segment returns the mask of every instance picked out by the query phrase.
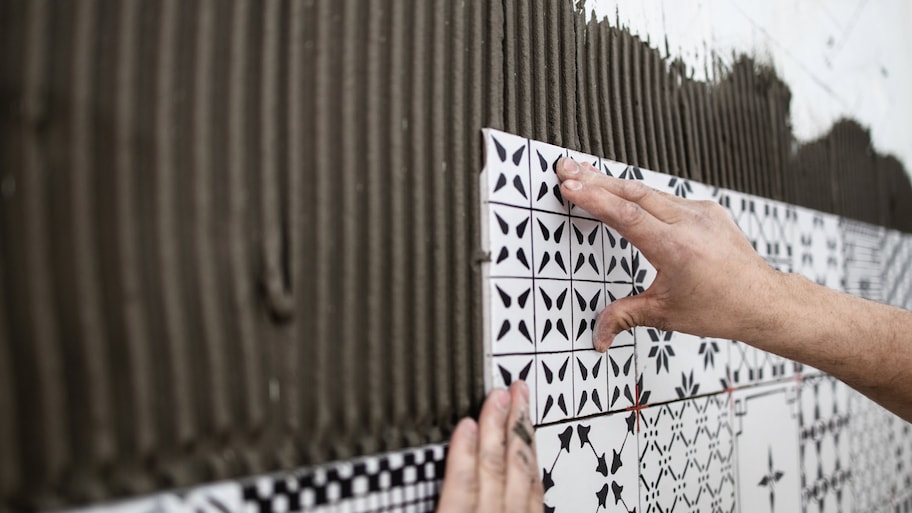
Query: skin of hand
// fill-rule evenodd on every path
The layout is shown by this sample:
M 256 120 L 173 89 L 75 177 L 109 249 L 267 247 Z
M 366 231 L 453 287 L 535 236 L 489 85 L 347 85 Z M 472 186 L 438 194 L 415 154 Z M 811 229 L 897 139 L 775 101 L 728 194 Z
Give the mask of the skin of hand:
M 450 442 L 443 485 L 437 509 L 437 513 L 499 513 L 542 512 L 544 489 L 540 478 L 534 441 L 534 429 L 529 418 L 529 389 L 523 381 L 516 381 L 508 390 L 496 389 L 491 392 L 483 405 L 478 423 L 466 417 L 457 425 Z
M 596 350 L 606 351 L 618 332 L 642 325 L 709 337 L 742 341 L 769 352 L 810 365 L 835 376 L 908 421 L 912 421 L 912 313 L 822 287 L 802 277 L 774 270 L 758 255 L 725 210 L 715 202 L 687 200 L 666 194 L 637 181 L 616 179 L 597 172 L 591 165 L 564 158 L 556 166 L 563 196 L 611 226 L 638 248 L 658 272 L 655 281 L 644 293 L 613 302 L 600 313 L 593 342 Z
M 757 315 L 757 305 L 773 300 L 776 272 L 757 254 L 722 206 L 714 202 L 685 200 L 653 189 L 638 181 L 617 179 L 599 173 L 590 165 L 564 158 L 558 162 L 558 177 L 563 180 L 562 192 L 566 198 L 592 213 L 606 224 L 614 228 L 640 250 L 658 271 L 653 284 L 642 294 L 621 299 L 610 304 L 599 316 L 594 343 L 597 350 L 605 351 L 619 332 L 639 325 L 729 339 L 743 338 L 746 333 L 764 328 L 765 317 Z M 745 303 L 743 297 L 756 298 L 755 302 Z

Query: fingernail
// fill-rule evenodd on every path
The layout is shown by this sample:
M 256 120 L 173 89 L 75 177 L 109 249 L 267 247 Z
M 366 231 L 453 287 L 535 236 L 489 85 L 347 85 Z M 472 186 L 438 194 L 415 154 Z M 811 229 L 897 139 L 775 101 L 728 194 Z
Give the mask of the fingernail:
M 500 389 L 496 392 L 497 396 L 495 399 L 497 404 L 502 410 L 507 411 L 509 410 L 510 402 L 510 394 L 506 390 Z
M 596 350 L 600 352 L 606 352 L 610 347 L 616 334 L 612 334 L 606 337 L 602 337 L 594 344 Z
M 579 167 L 577 163 L 573 159 L 569 158 L 564 158 L 563 169 L 569 174 L 575 174 L 579 172 Z
M 567 180 L 563 182 L 563 185 L 566 189 L 574 191 L 579 190 L 582 188 L 582 183 L 578 181 L 574 180 Z
M 473 438 L 477 435 L 477 426 L 475 422 L 471 421 L 467 421 L 462 423 L 461 429 L 463 433 L 466 437 Z

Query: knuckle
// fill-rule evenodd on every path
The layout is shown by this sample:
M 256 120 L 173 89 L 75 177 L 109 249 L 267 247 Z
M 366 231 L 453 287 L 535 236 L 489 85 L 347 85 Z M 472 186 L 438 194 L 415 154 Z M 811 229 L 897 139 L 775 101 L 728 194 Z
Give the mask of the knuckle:
M 530 448 L 523 443 L 520 443 L 512 452 L 513 456 L 511 459 L 511 463 L 515 466 L 532 475 L 537 471 L 534 456 Z
M 448 475 L 447 479 L 452 479 L 462 493 L 472 494 L 473 495 L 478 493 L 478 482 L 474 468 L 465 468 L 457 471 L 451 478 Z
M 640 201 L 647 195 L 655 191 L 643 183 L 635 180 L 625 180 L 621 182 L 621 188 L 623 195 L 633 201 Z
M 637 313 L 639 318 L 634 320 L 639 322 L 641 326 L 651 326 L 664 331 L 668 331 L 668 315 L 666 298 L 661 295 L 647 294 L 644 298 L 646 302 L 646 307 L 641 309 Z
M 622 206 L 618 215 L 619 221 L 623 224 L 629 226 L 634 226 L 640 223 L 643 219 L 643 211 L 641 207 L 635 203 L 631 202 L 625 202 Z
M 482 473 L 501 479 L 503 478 L 506 467 L 503 451 L 483 450 L 480 455 L 479 466 Z
M 700 208 L 707 217 L 715 219 L 728 219 L 729 217 L 728 211 L 721 205 L 718 202 L 710 200 L 703 200 L 698 203 Z

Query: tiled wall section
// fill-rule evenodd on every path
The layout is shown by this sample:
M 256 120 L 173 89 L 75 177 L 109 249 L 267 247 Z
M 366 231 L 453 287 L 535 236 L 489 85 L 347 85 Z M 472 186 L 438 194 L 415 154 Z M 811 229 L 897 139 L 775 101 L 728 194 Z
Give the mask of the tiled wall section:
M 503 386 L 522 377 L 536 391 L 534 411 L 548 511 L 796 511 L 815 512 L 908 511 L 912 506 L 912 437 L 911 427 L 829 375 L 736 341 L 700 337 L 643 327 L 621 335 L 605 355 L 591 350 L 591 339 L 596 313 L 614 299 L 643 292 L 653 281 L 657 271 L 637 249 L 591 215 L 561 198 L 553 164 L 566 155 L 614 177 L 635 180 L 680 197 L 715 201 L 725 207 L 759 254 L 778 270 L 798 273 L 824 286 L 912 309 L 912 238 L 904 234 L 775 201 L 692 182 L 491 130 L 485 132 L 486 165 L 481 178 L 483 248 L 491 254 L 485 271 L 487 318 L 485 346 L 491 386 Z
M 826 286 L 912 310 L 912 239 L 908 235 L 822 213 L 732 191 L 715 188 L 488 129 L 485 134 L 486 164 L 482 176 L 483 247 L 491 256 L 485 267 L 485 342 L 490 388 L 524 378 L 534 390 L 532 407 L 547 511 L 690 512 L 845 512 L 912 511 L 912 427 L 827 374 L 740 343 L 642 327 L 620 335 L 606 355 L 590 349 L 596 313 L 613 300 L 646 290 L 656 273 L 644 256 L 612 229 L 561 197 L 553 165 L 562 155 L 589 162 L 606 174 L 641 181 L 676 196 L 716 201 L 725 206 L 757 251 L 776 269 L 799 273 Z M 295 511 L 433 511 L 444 469 L 444 444 L 311 468 L 292 473 L 218 484 L 100 507 L 108 513 L 195 512 L 285 513 Z

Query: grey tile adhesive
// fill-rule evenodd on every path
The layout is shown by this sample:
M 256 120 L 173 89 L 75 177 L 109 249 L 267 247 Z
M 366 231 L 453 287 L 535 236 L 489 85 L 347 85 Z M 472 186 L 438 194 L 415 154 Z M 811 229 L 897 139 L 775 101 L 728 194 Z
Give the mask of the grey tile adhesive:
M 714 62 L 714 82 L 691 81 L 687 69 L 613 23 L 591 19 L 568 1 L 470 0 L 153 1 L 149 2 L 1 0 L 0 10 L 0 510 L 71 506 L 223 478 L 260 473 L 443 440 L 459 416 L 475 413 L 483 395 L 477 180 L 483 158 L 480 128 L 489 126 L 636 165 L 904 230 L 912 226 L 912 190 L 899 161 L 874 152 L 866 129 L 846 119 L 817 141 L 797 146 L 789 129 L 789 89 L 769 68 L 742 57 L 729 66 Z

